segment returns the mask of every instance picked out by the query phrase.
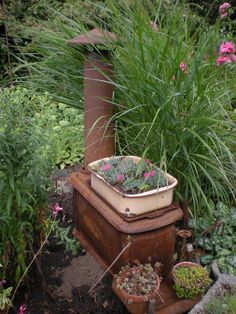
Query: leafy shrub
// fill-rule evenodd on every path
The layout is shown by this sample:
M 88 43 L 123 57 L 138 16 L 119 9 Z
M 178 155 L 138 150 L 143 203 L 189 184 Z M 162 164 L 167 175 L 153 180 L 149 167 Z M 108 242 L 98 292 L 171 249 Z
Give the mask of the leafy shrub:
M 45 210 L 47 202 L 47 189 L 49 185 L 49 178 L 50 170 L 52 166 L 46 140 L 42 137 L 41 132 L 34 117 L 33 108 L 40 101 L 45 101 L 45 98 L 34 100 L 26 97 L 25 93 L 21 93 L 20 90 L 13 91 L 7 90 L 2 90 L 0 104 L 0 175 L 0 193 L 1 197 L 0 208 L 0 227 L 1 231 L 0 242 L 0 248 L 1 264 L 3 265 L 1 278 L 6 278 L 8 273 L 12 274 L 16 282 L 18 281 L 25 269 L 28 256 L 27 241 L 33 242 L 34 234 L 40 236 L 40 222 L 42 222 L 46 214 Z
M 81 132 L 77 132 L 77 125 L 82 119 L 71 108 L 67 109 L 59 105 L 59 112 L 56 105 L 51 103 L 50 98 L 46 95 L 39 97 L 32 95 L 25 89 L 16 89 L 2 89 L 0 96 L 0 193 L 1 198 L 0 207 L 0 226 L 1 230 L 0 241 L 0 262 L 3 266 L 1 270 L 0 279 L 4 278 L 18 282 L 26 268 L 26 264 L 30 257 L 29 243 L 39 242 L 44 238 L 47 231 L 48 209 L 47 199 L 50 182 L 50 175 L 55 162 L 72 164 L 78 156 L 77 152 L 82 150 L 76 135 L 80 139 Z M 73 246 L 68 239 L 68 230 L 61 231 L 54 223 L 53 229 L 58 237 L 62 240 L 68 240 L 68 248 Z M 74 143 L 70 146 L 70 139 L 74 139 Z M 11 279 L 6 277 L 11 273 Z
M 80 161 L 83 157 L 83 116 L 77 109 L 69 107 L 63 104 L 50 103 L 43 103 L 35 114 L 35 120 L 36 118 L 41 129 L 45 129 L 44 134 L 47 138 L 49 144 L 53 150 L 53 164 L 58 165 L 62 169 L 66 166 L 70 166 Z

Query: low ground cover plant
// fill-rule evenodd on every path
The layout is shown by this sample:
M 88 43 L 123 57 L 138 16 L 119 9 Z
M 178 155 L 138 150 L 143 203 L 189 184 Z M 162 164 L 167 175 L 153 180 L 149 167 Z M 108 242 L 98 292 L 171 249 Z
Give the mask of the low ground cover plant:
M 217 299 L 211 300 L 204 308 L 204 313 L 207 314 L 232 314 L 236 313 L 236 290 L 234 289 L 227 289 L 223 294 L 222 292 L 220 296 L 216 295 Z
M 226 273 L 230 275 L 236 275 L 236 241 L 235 237 L 236 227 L 236 212 L 235 207 L 229 207 L 224 204 L 219 202 L 213 210 L 213 218 L 206 217 L 201 217 L 197 220 L 195 224 L 191 219 L 189 223 L 189 227 L 193 229 L 195 233 L 195 243 L 196 247 L 200 248 L 204 251 L 201 257 L 201 263 L 205 266 L 210 266 L 213 261 L 216 261 L 218 265 L 221 272 Z

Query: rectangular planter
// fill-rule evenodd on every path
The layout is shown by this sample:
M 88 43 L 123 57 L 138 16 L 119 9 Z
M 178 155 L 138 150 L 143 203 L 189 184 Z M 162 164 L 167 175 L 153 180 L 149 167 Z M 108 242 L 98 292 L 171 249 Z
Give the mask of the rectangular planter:
M 108 161 L 110 158 L 103 158 L 105 159 L 98 160 L 89 164 L 88 169 L 91 173 L 91 185 L 94 190 L 101 196 L 113 207 L 122 214 L 129 217 L 146 213 L 147 212 L 155 210 L 169 206 L 172 202 L 173 196 L 173 190 L 177 183 L 177 179 L 167 173 L 168 186 L 137 194 L 127 194 L 123 193 L 115 188 L 111 185 L 93 169 L 102 161 Z M 132 156 L 127 156 L 124 158 L 131 158 L 134 163 L 138 163 L 141 159 L 140 157 Z

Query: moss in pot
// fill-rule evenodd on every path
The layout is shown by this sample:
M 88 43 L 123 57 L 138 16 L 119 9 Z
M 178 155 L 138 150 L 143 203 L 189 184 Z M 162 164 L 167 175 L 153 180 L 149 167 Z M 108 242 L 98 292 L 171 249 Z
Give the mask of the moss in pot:
M 212 281 L 209 276 L 207 270 L 200 265 L 195 263 L 189 262 L 181 262 L 175 265 L 172 272 L 174 281 L 175 282 L 174 287 L 176 294 L 179 298 L 187 298 L 191 299 L 204 294 L 207 289 L 210 285 Z

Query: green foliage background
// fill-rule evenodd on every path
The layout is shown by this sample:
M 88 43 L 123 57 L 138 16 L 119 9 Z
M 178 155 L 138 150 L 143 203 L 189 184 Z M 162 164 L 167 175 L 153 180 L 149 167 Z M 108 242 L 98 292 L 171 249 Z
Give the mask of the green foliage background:
M 74 164 L 82 155 L 82 148 L 83 128 L 80 129 L 82 117 L 76 109 L 68 108 L 64 105 L 53 103 L 48 95 L 35 96 L 25 89 L 21 88 L 1 89 L 0 98 L 0 193 L 1 198 L 0 207 L 0 226 L 1 230 L 0 241 L 0 262 L 3 266 L 0 270 L 0 278 L 5 278 L 7 283 L 18 282 L 24 271 L 31 256 L 29 249 L 29 242 L 37 247 L 44 238 L 47 230 L 48 208 L 48 189 L 51 185 L 50 178 L 53 168 L 57 164 L 62 168 L 66 165 Z M 57 233 L 67 238 L 68 229 L 63 233 L 59 229 L 55 229 Z M 11 277 L 7 276 L 10 272 Z

